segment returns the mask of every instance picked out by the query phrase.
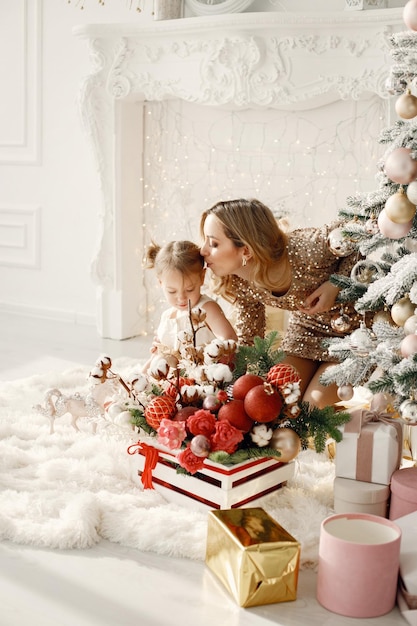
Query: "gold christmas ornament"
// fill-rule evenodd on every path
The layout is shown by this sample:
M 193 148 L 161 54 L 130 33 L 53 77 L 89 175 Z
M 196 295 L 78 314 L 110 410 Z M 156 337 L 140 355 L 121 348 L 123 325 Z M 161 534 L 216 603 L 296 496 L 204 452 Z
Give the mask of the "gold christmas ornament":
M 402 224 L 408 223 L 414 218 L 416 211 L 416 206 L 410 202 L 410 201 L 402 188 L 397 193 L 393 194 L 387 201 L 385 205 L 385 211 L 389 219 L 395 223 Z
M 411 119 L 417 116 L 417 97 L 413 95 L 408 88 L 405 93 L 400 96 L 397 100 L 395 104 L 395 110 L 398 116 L 404 119 Z
M 385 309 L 383 311 L 379 311 L 374 314 L 373 319 L 373 323 L 379 322 L 386 323 L 393 325 L 394 323 L 389 310 Z
M 416 304 L 412 303 L 407 295 L 399 300 L 392 306 L 391 311 L 391 316 L 393 320 L 396 325 L 402 327 L 404 325 L 408 318 L 412 316 L 416 307 Z
M 299 453 L 301 449 L 301 441 L 297 433 L 292 428 L 280 427 L 274 430 L 270 443 L 271 448 L 278 450 L 281 454 L 279 460 L 285 464 L 295 458 Z

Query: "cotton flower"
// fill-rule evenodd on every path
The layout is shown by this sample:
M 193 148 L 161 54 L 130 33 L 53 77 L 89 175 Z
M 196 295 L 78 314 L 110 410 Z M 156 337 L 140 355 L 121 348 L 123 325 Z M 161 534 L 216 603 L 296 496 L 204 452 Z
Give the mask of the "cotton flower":
M 150 375 L 157 379 L 165 379 L 169 372 L 170 367 L 166 359 L 160 356 L 155 356 L 151 361 L 149 367 L 149 371 Z
M 209 381 L 219 384 L 230 382 L 232 381 L 233 375 L 228 365 L 222 364 L 216 364 L 218 363 L 207 366 L 206 370 L 206 374 Z
M 293 404 L 297 402 L 300 397 L 301 393 L 300 386 L 300 380 L 295 382 L 286 384 L 280 390 L 284 398 L 286 404 Z
M 267 427 L 266 424 L 260 424 L 253 427 L 252 431 L 250 432 L 250 436 L 253 442 L 260 447 L 264 447 L 268 445 L 272 437 L 273 432 L 272 429 Z

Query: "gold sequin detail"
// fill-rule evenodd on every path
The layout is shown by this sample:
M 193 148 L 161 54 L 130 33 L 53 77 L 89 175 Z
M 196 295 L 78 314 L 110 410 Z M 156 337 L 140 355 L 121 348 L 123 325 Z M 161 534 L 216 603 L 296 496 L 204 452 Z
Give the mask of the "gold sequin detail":
M 290 311 L 288 325 L 281 344 L 282 349 L 288 354 L 319 361 L 332 361 L 322 343 L 323 339 L 331 337 L 342 337 L 331 327 L 331 319 L 340 309 L 339 303 L 329 311 L 314 315 L 307 315 L 298 311 L 298 307 L 304 303 L 306 297 L 327 280 L 331 274 L 338 273 L 349 276 L 352 268 L 357 261 L 356 254 L 341 258 L 333 255 L 327 245 L 328 234 L 338 223 L 318 228 L 310 228 L 300 229 L 290 232 L 288 236 L 288 251 L 292 272 L 292 281 L 290 289 L 284 296 L 276 297 L 266 290 L 259 288 L 240 278 L 234 276 L 233 285 L 238 298 L 234 304 L 236 313 L 236 331 L 241 344 L 251 345 L 255 336 L 264 336 L 266 324 L 265 305 Z M 352 304 L 344 304 L 345 312 L 353 322 L 348 333 L 359 326 L 361 316 L 357 313 Z

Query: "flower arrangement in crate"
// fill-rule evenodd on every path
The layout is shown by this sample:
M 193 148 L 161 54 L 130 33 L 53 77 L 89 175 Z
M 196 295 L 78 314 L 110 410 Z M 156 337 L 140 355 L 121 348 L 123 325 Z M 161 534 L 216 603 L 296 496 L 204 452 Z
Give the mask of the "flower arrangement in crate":
M 176 452 L 179 470 L 193 474 L 204 467 L 205 459 L 230 466 L 257 457 L 274 457 L 285 463 L 294 458 L 313 441 L 317 452 L 323 452 L 328 436 L 340 442 L 341 434 L 338 427 L 349 420 L 349 415 L 329 407 L 318 409 L 300 400 L 300 375 L 290 364 L 281 363 L 285 353 L 273 347 L 279 333 L 271 332 L 265 338 L 255 337 L 253 346 L 242 346 L 233 341 L 215 340 L 199 348 L 195 344 L 196 331 L 204 321 L 204 313 L 199 309 L 190 312 L 191 332 L 182 332 L 179 336 L 179 347 L 175 351 L 161 348 L 151 361 L 147 372 L 136 375 L 125 381 L 111 371 L 111 361 L 107 356 L 98 361 L 90 376 L 101 382 L 117 377 L 127 396 L 123 402 L 117 399 L 105 408 L 110 413 L 120 412 L 127 414 L 139 433 L 139 437 L 154 438 L 158 444 Z

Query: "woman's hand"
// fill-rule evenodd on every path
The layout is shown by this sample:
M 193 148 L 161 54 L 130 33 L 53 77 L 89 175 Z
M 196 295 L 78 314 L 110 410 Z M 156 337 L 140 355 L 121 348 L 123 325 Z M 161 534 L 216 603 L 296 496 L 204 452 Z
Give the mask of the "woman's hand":
M 325 312 L 331 309 L 335 305 L 337 296 L 339 292 L 339 288 L 331 283 L 330 281 L 326 281 L 321 285 L 311 294 L 306 298 L 302 306 L 299 307 L 299 310 L 304 313 L 311 315 Z

